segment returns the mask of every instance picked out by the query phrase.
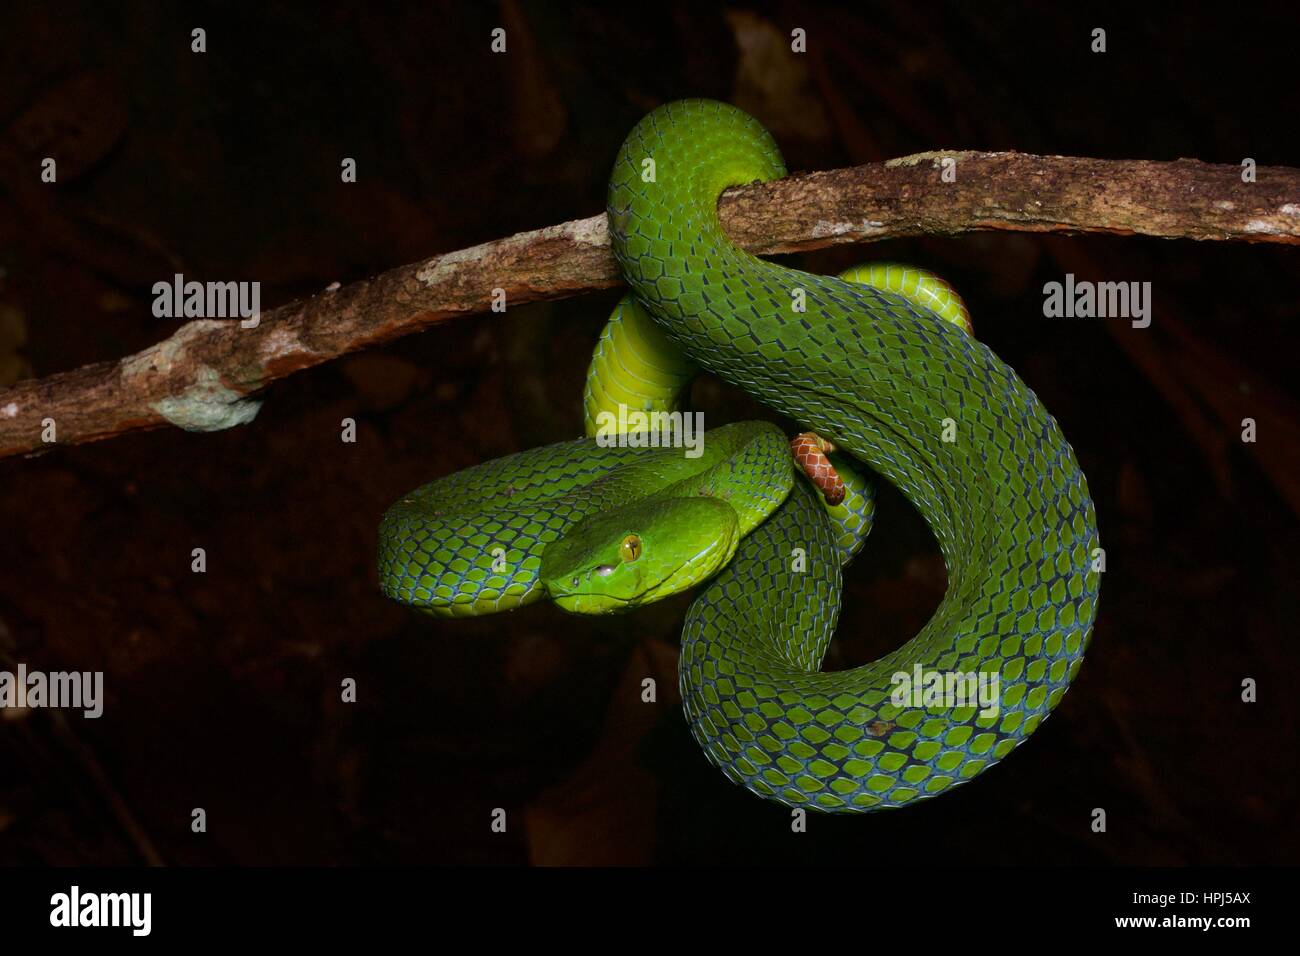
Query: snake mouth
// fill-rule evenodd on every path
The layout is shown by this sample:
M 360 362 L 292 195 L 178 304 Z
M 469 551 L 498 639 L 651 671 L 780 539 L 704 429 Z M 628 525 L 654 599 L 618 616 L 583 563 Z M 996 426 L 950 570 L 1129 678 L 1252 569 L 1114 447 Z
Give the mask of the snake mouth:
M 729 561 L 734 554 L 739 540 L 739 525 L 733 521 L 724 534 L 710 542 L 682 564 L 665 569 L 651 581 L 642 580 L 642 587 L 634 594 L 625 596 L 590 586 L 594 583 L 591 571 L 546 584 L 548 595 L 555 604 L 567 612 L 584 615 L 604 615 L 625 613 L 686 590 L 708 579 Z
M 666 569 L 651 581 L 642 580 L 642 585 L 635 593 L 619 594 L 600 587 L 599 582 L 603 577 L 599 567 L 546 582 L 548 597 L 565 612 L 584 615 L 600 615 L 626 613 L 660 598 L 673 575 L 672 569 Z
M 697 496 L 641 501 L 587 519 L 547 546 L 541 556 L 540 578 L 550 599 L 568 613 L 595 615 L 625 612 L 687 590 L 721 566 L 734 552 L 740 528 L 735 508 L 716 497 Z
M 578 589 L 569 590 L 553 584 L 548 590 L 552 601 L 563 610 L 569 613 L 585 615 L 614 614 L 629 611 L 643 603 L 636 599 L 624 598 L 606 593 Z

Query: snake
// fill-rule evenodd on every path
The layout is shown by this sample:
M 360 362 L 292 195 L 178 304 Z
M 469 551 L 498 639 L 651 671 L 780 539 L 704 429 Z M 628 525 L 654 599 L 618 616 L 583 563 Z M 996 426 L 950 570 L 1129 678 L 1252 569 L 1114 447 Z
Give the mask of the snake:
M 730 104 L 695 98 L 659 106 L 637 123 L 618 151 L 608 185 L 606 212 L 613 255 L 629 290 L 597 344 L 584 396 L 587 437 L 506 455 L 428 483 L 394 502 L 379 524 L 379 586 L 386 596 L 442 618 L 495 613 L 548 599 L 574 614 L 622 613 L 687 589 L 698 589 L 684 620 L 677 677 L 686 721 L 708 760 L 728 779 L 762 798 L 799 810 L 852 814 L 909 806 L 944 793 L 989 770 L 1029 737 L 1061 701 L 1078 672 L 1097 617 L 1100 555 L 1095 512 L 1084 475 L 1059 426 L 1027 384 L 970 331 L 968 316 L 950 287 L 918 269 L 868 267 L 846 276 L 815 275 L 755 257 L 732 243 L 721 226 L 717 202 L 728 187 L 781 179 L 787 172 L 776 142 L 758 120 Z M 874 661 L 844 670 L 821 670 L 840 612 L 844 569 L 872 524 L 874 480 L 893 484 L 925 520 L 943 558 L 947 581 L 943 599 L 917 635 Z M 785 435 L 773 422 L 738 422 L 706 430 L 690 447 L 686 417 L 666 446 L 652 426 L 600 435 L 595 423 L 613 407 L 678 413 L 685 385 L 700 370 L 725 381 L 816 436 L 852 488 L 847 502 L 833 507 L 796 472 Z

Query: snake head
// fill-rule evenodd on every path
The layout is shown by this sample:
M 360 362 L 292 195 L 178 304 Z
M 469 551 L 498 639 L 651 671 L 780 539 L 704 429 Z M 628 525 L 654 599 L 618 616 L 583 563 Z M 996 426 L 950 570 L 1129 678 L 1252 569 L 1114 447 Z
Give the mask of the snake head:
M 734 508 L 717 498 L 699 497 L 633 503 L 578 522 L 561 538 L 547 546 L 542 556 L 540 577 L 554 603 L 570 613 L 601 614 L 621 612 L 679 593 L 713 575 L 731 559 L 739 542 L 739 522 Z

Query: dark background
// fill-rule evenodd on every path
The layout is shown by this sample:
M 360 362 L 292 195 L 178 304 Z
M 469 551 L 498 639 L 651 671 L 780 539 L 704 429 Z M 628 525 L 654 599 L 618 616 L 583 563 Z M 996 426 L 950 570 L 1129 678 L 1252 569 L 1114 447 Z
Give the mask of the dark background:
M 375 585 L 375 527 L 389 502 L 423 481 L 502 453 L 576 436 L 585 362 L 617 291 L 470 318 L 296 375 L 274 386 L 252 425 L 206 436 L 167 429 L 0 463 L 0 668 L 104 670 L 107 702 L 102 720 L 49 711 L 0 712 L 0 863 L 747 862 L 1246 864 L 1297 861 L 1296 650 L 1300 428 L 1295 387 L 1298 249 L 1277 246 L 990 233 L 836 249 L 786 260 L 823 273 L 866 259 L 903 259 L 944 273 L 968 300 L 978 335 L 1015 367 L 1059 420 L 1089 478 L 1108 561 L 1094 641 L 1076 684 L 1041 731 L 997 768 L 935 801 L 865 818 L 812 817 L 807 835 L 790 834 L 789 811 L 732 787 L 702 756 L 681 716 L 674 673 L 683 599 L 626 618 L 584 621 L 545 607 L 475 621 L 431 622 L 381 598 Z M 832 168 L 943 147 L 1300 166 L 1294 65 L 1300 14 L 1257 4 L 1192 13 L 1180 4 L 1063 11 L 1062 5 L 938 4 L 602 6 L 509 4 L 326 4 L 9 6 L 0 46 L 0 385 L 135 352 L 179 327 L 151 317 L 151 283 L 171 277 L 261 280 L 264 308 L 424 257 L 599 211 L 614 150 L 643 112 L 680 96 L 715 96 L 749 109 L 776 134 L 792 170 Z M 908 639 L 931 614 L 945 587 L 941 558 L 923 523 L 897 493 L 885 493 L 868 553 L 853 568 L 830 667 L 859 664 Z M 1042 285 L 1065 276 L 1153 283 L 1154 324 L 1042 318 Z M 731 389 L 703 380 L 695 397 L 714 422 L 757 411 Z M 33 185 L 42 155 L 59 156 L 58 187 Z M 508 29 L 508 55 L 488 52 L 493 27 Z M 643 677 L 658 678 L 659 704 L 639 702 Z M 359 183 L 339 183 L 342 157 L 358 160 Z M 208 53 L 190 53 L 192 27 L 208 29 Z M 792 28 L 807 30 L 807 55 L 788 52 Z M 1108 53 L 1088 52 L 1095 26 L 1108 30 Z M 508 833 L 489 831 L 492 808 L 509 811 Z M 359 703 L 340 703 L 343 678 L 358 680 Z M 207 549 L 208 573 L 190 573 L 192 548 Z M 1244 416 L 1258 420 L 1258 443 L 1240 442 Z M 1240 702 L 1245 677 L 1259 681 L 1259 703 Z M 190 832 L 192 808 L 208 811 L 208 833 Z M 358 442 L 340 442 L 342 418 L 358 420 Z M 1108 811 L 1107 833 L 1089 830 L 1096 807 Z

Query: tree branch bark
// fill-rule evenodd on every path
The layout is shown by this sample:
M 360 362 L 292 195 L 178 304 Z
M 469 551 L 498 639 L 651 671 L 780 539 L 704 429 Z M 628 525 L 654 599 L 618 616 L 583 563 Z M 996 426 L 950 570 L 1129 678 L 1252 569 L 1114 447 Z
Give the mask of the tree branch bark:
M 511 306 L 615 286 L 619 281 L 603 214 L 451 252 L 268 311 L 255 329 L 242 328 L 237 320 L 195 320 L 140 354 L 19 383 L 0 393 L 0 458 L 48 447 L 51 421 L 56 444 L 76 444 L 171 424 L 191 430 L 215 430 L 250 421 L 257 409 L 256 395 L 278 379 L 357 350 L 385 343 L 456 316 L 488 311 L 497 289 Z M 919 154 L 883 163 L 816 173 L 729 189 L 718 204 L 723 227 L 740 246 L 758 254 L 811 250 L 830 245 L 908 236 L 1006 230 L 1076 234 L 1087 233 L 1300 244 L 1300 169 L 1261 166 L 1254 182 L 1242 182 L 1242 168 L 1194 161 L 1150 162 L 954 151 Z M 944 182 L 945 159 L 954 161 L 955 182 Z

